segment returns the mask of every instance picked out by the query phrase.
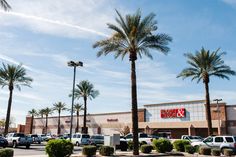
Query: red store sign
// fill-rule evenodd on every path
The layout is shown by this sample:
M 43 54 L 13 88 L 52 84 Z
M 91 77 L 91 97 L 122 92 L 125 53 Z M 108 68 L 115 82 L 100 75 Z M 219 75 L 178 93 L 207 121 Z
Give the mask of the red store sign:
M 177 109 L 165 109 L 161 110 L 161 116 L 160 114 L 161 118 L 184 118 L 185 116 L 185 112 L 186 114 L 185 109 L 186 108 L 181 108 Z

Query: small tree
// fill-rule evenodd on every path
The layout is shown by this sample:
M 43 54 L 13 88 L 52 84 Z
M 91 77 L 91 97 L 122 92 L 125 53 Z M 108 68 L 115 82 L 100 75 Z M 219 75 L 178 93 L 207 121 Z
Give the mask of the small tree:
M 35 109 L 33 109 L 28 112 L 31 116 L 31 121 L 30 134 L 32 134 L 33 126 L 34 117 L 39 114 L 37 112 Z
M 61 112 L 68 109 L 65 107 L 67 105 L 65 103 L 60 102 L 53 104 L 54 108 L 52 109 L 58 112 L 58 127 L 57 134 L 59 135 L 61 132 L 60 120 Z

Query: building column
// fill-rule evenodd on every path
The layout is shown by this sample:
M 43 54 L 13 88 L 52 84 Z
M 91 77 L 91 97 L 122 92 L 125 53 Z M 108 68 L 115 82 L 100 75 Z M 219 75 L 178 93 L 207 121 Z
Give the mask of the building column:
M 194 126 L 193 125 L 190 125 L 189 129 L 188 127 L 188 134 L 194 136 L 196 135 L 196 131 Z

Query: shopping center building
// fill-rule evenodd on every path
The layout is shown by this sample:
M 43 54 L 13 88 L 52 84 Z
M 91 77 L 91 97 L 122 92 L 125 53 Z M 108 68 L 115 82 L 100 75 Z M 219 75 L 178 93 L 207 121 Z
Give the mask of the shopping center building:
M 161 136 L 168 136 L 172 138 L 179 138 L 183 135 L 198 135 L 203 137 L 207 137 L 207 126 L 205 106 L 205 100 L 193 100 L 195 101 L 172 102 L 168 103 L 152 104 L 147 104 L 143 106 L 143 108 L 138 110 L 139 131 L 145 132 L 149 134 L 153 134 Z M 87 125 L 89 129 L 89 134 L 109 134 L 118 133 L 122 131 L 124 127 L 128 127 L 132 130 L 131 119 L 131 112 L 116 112 L 112 113 L 90 114 L 87 115 Z M 212 103 L 211 107 L 212 125 L 214 134 L 218 134 L 218 127 L 221 134 L 236 134 L 236 105 L 226 105 L 226 103 L 219 103 L 219 109 L 217 109 L 217 104 Z M 46 121 L 44 116 L 44 118 L 35 118 L 33 124 L 33 133 L 37 133 L 39 134 L 44 133 L 45 129 L 45 125 Z M 57 129 L 58 117 L 54 116 L 48 118 L 48 127 L 47 132 L 53 134 L 57 134 Z M 61 116 L 61 133 L 69 133 L 70 125 L 70 116 Z M 25 133 L 29 133 L 31 125 L 31 117 L 26 117 Z M 73 132 L 75 131 L 76 123 L 76 115 L 73 118 Z M 83 115 L 79 116 L 80 127 L 82 127 L 83 119 Z

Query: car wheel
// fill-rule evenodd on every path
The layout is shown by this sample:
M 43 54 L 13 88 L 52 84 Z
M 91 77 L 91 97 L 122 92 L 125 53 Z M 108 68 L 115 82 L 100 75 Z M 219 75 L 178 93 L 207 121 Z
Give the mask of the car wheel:
M 16 141 L 13 141 L 13 146 L 12 144 L 13 148 L 17 148 L 17 145 Z
M 29 149 L 30 147 L 30 145 L 26 145 L 26 149 Z
M 38 143 L 39 144 L 41 144 L 40 140 Z
M 76 142 L 76 146 L 79 146 L 79 142 Z

